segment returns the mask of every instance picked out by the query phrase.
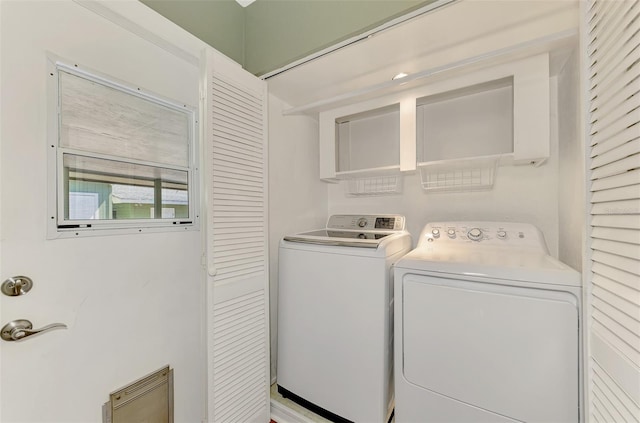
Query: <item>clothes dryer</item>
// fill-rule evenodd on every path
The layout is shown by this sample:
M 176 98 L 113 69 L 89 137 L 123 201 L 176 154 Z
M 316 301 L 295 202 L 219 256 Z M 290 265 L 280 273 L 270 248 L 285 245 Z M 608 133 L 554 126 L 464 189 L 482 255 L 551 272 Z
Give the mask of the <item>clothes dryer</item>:
M 279 393 L 335 421 L 348 421 L 374 423 L 386 423 L 393 407 L 393 322 L 393 305 L 392 264 L 411 249 L 411 237 L 405 229 L 405 217 L 394 215 L 365 216 L 361 215 L 335 215 L 330 217 L 326 228 L 284 237 L 279 249 L 278 340 L 277 379 Z
M 581 390 L 581 349 L 580 345 L 581 287 L 580 274 L 549 255 L 542 234 L 534 226 L 526 224 L 490 222 L 428 223 L 421 233 L 417 248 L 400 260 L 395 266 L 395 364 L 396 406 L 395 421 L 399 423 L 438 422 L 578 422 L 580 418 Z

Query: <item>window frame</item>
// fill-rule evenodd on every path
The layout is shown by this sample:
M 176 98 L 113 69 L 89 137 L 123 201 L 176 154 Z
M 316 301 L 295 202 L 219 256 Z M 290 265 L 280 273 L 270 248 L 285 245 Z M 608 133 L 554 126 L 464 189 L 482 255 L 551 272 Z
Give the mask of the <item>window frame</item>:
M 105 235 L 156 232 L 199 230 L 200 220 L 199 212 L 198 123 L 198 108 L 165 97 L 77 64 L 69 65 L 74 62 L 47 54 L 47 118 L 48 122 L 47 145 L 48 154 L 47 185 L 47 239 Z M 189 120 L 188 149 L 188 162 L 186 167 L 92 152 L 61 146 L 60 127 L 61 129 L 60 80 L 61 72 L 65 72 L 142 99 L 186 114 Z M 161 218 L 103 219 L 77 219 L 73 220 L 65 218 L 65 179 L 64 158 L 65 154 L 98 159 L 111 160 L 134 165 L 149 166 L 168 170 L 185 171 L 187 176 L 188 217 L 165 219 Z

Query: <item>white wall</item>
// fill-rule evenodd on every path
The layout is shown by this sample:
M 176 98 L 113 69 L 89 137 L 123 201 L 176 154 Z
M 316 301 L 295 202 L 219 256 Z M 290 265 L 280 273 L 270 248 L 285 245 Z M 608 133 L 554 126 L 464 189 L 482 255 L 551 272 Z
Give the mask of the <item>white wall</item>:
M 204 416 L 206 370 L 202 337 L 203 295 L 201 268 L 201 235 L 198 231 L 106 236 L 46 241 L 47 121 L 47 51 L 140 87 L 191 105 L 198 105 L 199 72 L 197 67 L 176 57 L 71 1 L 1 1 L 1 80 L 2 122 L 1 126 L 2 242 L 1 270 L 3 278 L 18 274 L 32 276 L 35 284 L 33 290 L 22 298 L 2 298 L 2 323 L 18 318 L 29 318 L 37 327 L 54 322 L 64 322 L 70 327 L 15 343 L 2 342 L 1 381 L 3 387 L 0 420 L 7 422 L 101 422 L 101 405 L 108 400 L 110 392 L 166 364 L 175 368 L 175 422 L 201 422 Z
M 578 90 L 579 78 L 575 53 L 573 53 L 556 75 L 550 78 L 550 127 L 551 158 L 538 168 L 527 165 L 498 167 L 493 189 L 489 191 L 455 193 L 437 192 L 426 192 L 420 188 L 420 177 L 418 173 L 405 176 L 403 193 L 398 195 L 371 197 L 350 197 L 345 194 L 344 183 L 329 186 L 329 214 L 342 213 L 398 213 L 407 216 L 407 224 L 415 243 L 423 226 L 429 221 L 456 220 L 488 220 L 522 222 L 532 223 L 542 230 L 551 254 L 578 270 L 581 270 L 582 250 L 582 235 L 584 220 L 583 154 L 582 144 L 578 134 Z
M 579 56 L 577 51 L 573 51 L 558 76 L 558 108 L 559 158 L 560 162 L 558 179 L 559 193 L 559 259 L 577 270 L 582 271 L 583 242 L 585 219 L 585 188 L 584 184 L 585 172 L 584 166 L 585 160 L 585 151 L 584 142 L 581 136 L 579 119 L 580 113 L 580 90 Z
M 529 165 L 498 167 L 493 189 L 489 191 L 467 192 L 427 192 L 420 187 L 420 176 L 416 173 L 404 176 L 403 194 L 384 196 L 362 197 L 350 197 L 345 194 L 343 183 L 329 186 L 329 214 L 342 213 L 394 213 L 406 215 L 408 229 L 411 233 L 415 243 L 423 226 L 430 221 L 485 220 L 533 223 L 543 231 L 551 255 L 558 256 L 558 145 L 554 122 L 555 108 L 554 78 L 552 78 L 551 91 L 552 107 L 551 156 L 549 160 L 537 168 Z
M 317 121 L 307 116 L 283 116 L 282 111 L 290 107 L 275 96 L 269 95 L 269 217 L 270 278 L 271 350 L 272 380 L 276 375 L 277 349 L 277 317 L 278 245 L 283 236 L 307 230 L 324 227 L 327 219 L 327 185 L 319 180 L 318 131 Z
M 575 66 L 568 62 L 561 74 L 550 79 L 551 157 L 539 167 L 527 165 L 498 167 L 493 190 L 473 192 L 425 192 L 420 185 L 420 176 L 416 173 L 405 175 L 402 194 L 385 196 L 351 197 L 345 194 L 343 183 L 333 184 L 318 181 L 318 131 L 316 121 L 304 116 L 283 117 L 280 112 L 288 106 L 271 94 L 270 99 L 270 215 L 272 347 L 272 367 L 276 359 L 277 339 L 275 315 L 277 311 L 277 249 L 279 241 L 285 234 L 324 227 L 326 216 L 338 213 L 369 214 L 374 213 L 398 213 L 407 216 L 407 225 L 415 243 L 423 226 L 429 221 L 454 220 L 490 220 L 532 223 L 542 230 L 551 254 L 580 269 L 581 245 L 579 235 L 581 229 L 578 192 L 581 188 L 579 169 L 581 156 L 575 131 L 571 132 L 576 118 L 575 113 L 576 101 L 574 91 Z

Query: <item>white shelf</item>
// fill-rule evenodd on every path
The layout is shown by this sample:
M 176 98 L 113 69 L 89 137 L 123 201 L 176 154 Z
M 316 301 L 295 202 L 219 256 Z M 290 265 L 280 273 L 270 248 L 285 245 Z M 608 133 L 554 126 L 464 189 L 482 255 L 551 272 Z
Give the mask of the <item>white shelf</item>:
M 351 179 L 358 179 L 379 176 L 400 175 L 400 168 L 399 164 L 394 166 L 388 166 L 380 167 L 349 171 L 340 172 L 336 172 L 335 178 L 340 180 Z

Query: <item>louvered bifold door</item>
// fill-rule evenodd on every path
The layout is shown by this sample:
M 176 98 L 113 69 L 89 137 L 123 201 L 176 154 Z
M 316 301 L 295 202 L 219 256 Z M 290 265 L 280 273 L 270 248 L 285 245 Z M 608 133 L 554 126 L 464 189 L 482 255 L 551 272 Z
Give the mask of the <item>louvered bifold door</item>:
M 270 374 L 269 354 L 268 297 L 267 205 L 266 84 L 216 52 L 210 51 L 206 53 L 206 130 L 205 163 L 206 173 L 208 298 L 207 312 L 208 362 L 208 418 L 210 423 L 268 422 L 270 413 L 269 388 Z
M 590 365 L 591 371 L 590 422 L 640 422 L 640 2 L 634 0 L 618 1 L 589 1 L 587 16 L 588 67 L 590 142 L 591 207 L 592 287 L 591 300 Z

